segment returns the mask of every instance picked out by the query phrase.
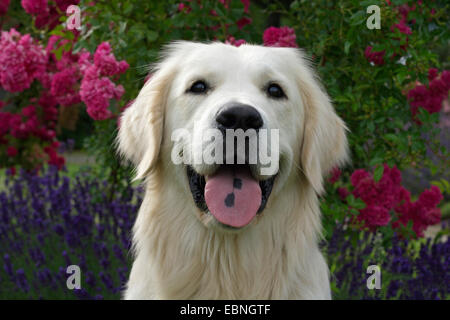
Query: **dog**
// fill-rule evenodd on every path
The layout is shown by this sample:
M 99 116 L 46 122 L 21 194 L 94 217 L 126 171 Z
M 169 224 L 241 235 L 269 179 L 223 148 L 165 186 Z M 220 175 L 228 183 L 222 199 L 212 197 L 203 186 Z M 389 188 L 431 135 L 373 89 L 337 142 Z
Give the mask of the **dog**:
M 236 47 L 218 42 L 202 43 L 179 41 L 170 44 L 164 49 L 161 60 L 153 68 L 152 75 L 129 108 L 121 116 L 117 142 L 119 153 L 135 165 L 135 179 L 143 179 L 145 194 L 133 230 L 133 249 L 134 261 L 124 295 L 124 299 L 331 299 L 328 267 L 318 245 L 321 235 L 321 217 L 318 198 L 324 191 L 324 179 L 333 167 L 344 165 L 349 158 L 345 123 L 336 113 L 316 74 L 301 49 L 270 47 L 246 44 Z M 263 175 L 261 160 L 251 163 L 247 154 L 264 130 L 277 133 L 279 137 L 262 144 L 276 157 L 271 169 Z M 211 128 L 223 134 L 237 130 L 251 130 L 241 151 L 212 139 L 206 145 L 201 136 Z M 213 163 L 192 160 L 209 146 L 223 151 L 227 159 Z M 173 132 L 183 132 L 191 138 L 176 139 Z M 174 164 L 177 157 L 188 160 Z

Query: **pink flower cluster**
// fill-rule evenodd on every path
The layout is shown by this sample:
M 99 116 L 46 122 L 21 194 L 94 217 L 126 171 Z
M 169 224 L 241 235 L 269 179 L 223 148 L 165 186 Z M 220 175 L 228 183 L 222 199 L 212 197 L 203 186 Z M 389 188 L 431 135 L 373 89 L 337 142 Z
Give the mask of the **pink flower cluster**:
M 445 70 L 439 75 L 437 69 L 431 68 L 428 73 L 429 85 L 418 84 L 415 88 L 411 89 L 407 94 L 408 99 L 411 106 L 411 110 L 414 120 L 420 106 L 425 109 L 430 113 L 439 112 L 442 108 L 443 102 L 448 96 L 450 88 L 450 70 Z M 417 119 L 416 122 L 420 123 Z
M 6 14 L 6 12 L 8 11 L 9 3 L 10 5 L 10 0 L 0 0 L 0 16 Z
M 88 113 L 94 120 L 103 120 L 109 118 L 112 114 L 108 108 L 110 99 L 120 99 L 124 91 L 123 85 L 115 85 L 108 77 L 123 73 L 128 69 L 129 65 L 124 60 L 119 62 L 115 59 L 110 46 L 108 42 L 104 42 L 98 46 L 94 55 L 94 63 L 89 66 L 84 73 L 84 76 L 80 88 L 80 96 L 82 101 L 86 104 Z
M 6 91 L 15 92 L 19 92 L 29 88 L 34 79 L 42 77 L 45 73 L 47 61 L 47 57 L 45 51 L 41 46 L 34 42 L 30 35 L 22 35 L 13 28 L 8 32 L 2 31 L 0 39 L 0 84 Z
M 282 47 L 298 47 L 296 41 L 296 37 L 294 29 L 285 26 L 280 28 L 274 27 L 270 27 L 265 30 L 263 36 L 263 42 L 265 46 Z
M 413 221 L 413 229 L 418 237 L 424 237 L 424 232 L 428 226 L 438 224 L 441 219 L 441 211 L 437 206 L 443 198 L 441 191 L 437 186 L 431 186 L 431 188 L 423 192 L 415 202 L 411 201 L 410 193 L 406 190 L 403 190 L 402 195 L 403 204 L 397 207 L 396 211 L 398 214 L 399 220 L 393 223 L 393 227 L 395 228 L 400 226 L 400 224 L 407 225 L 409 221 Z
M 28 168 L 38 168 L 45 161 L 61 168 L 64 164 L 64 158 L 58 155 L 58 144 L 55 131 L 58 114 L 57 106 L 69 106 L 82 102 L 86 104 L 88 114 L 97 121 L 111 117 L 111 112 L 108 110 L 110 99 L 119 99 L 124 92 L 124 88 L 114 83 L 113 78 L 126 71 L 129 66 L 125 61 L 117 61 L 112 52 L 110 45 L 105 42 L 99 45 L 94 55 L 83 50 L 75 54 L 71 51 L 72 44 L 58 36 L 51 36 L 45 49 L 39 45 L 28 35 L 22 35 L 12 28 L 10 32 L 2 32 L 0 40 L 0 85 L 4 89 L 11 92 L 20 92 L 29 88 L 36 78 L 42 85 L 39 99 L 33 98 L 29 100 L 29 105 L 21 110 L 20 113 L 0 112 L 0 144 L 4 146 L 0 155 L 6 158 L 6 162 L 1 166 L 19 163 Z M 30 2 L 27 8 L 31 12 L 35 12 L 38 2 Z M 9 105 L 11 101 L 1 101 L 0 108 Z M 58 50 L 62 55 L 57 58 L 55 54 Z M 27 1 L 22 4 L 27 6 Z
M 391 27 L 391 31 L 395 33 L 395 29 L 398 29 L 399 32 L 408 35 L 412 34 L 412 32 L 411 28 L 407 25 L 409 20 L 408 19 L 409 12 L 417 10 L 416 9 L 416 3 L 411 6 L 407 4 L 403 4 L 397 8 L 400 17 L 400 21 L 392 26 Z M 411 20 L 411 23 L 415 24 L 415 20 Z M 417 4 L 421 5 L 421 1 Z
M 385 51 L 372 51 L 373 47 L 371 46 L 367 46 L 364 53 L 366 58 L 369 62 L 373 62 L 376 65 L 382 65 L 385 63 L 384 60 Z
M 54 0 L 55 5 L 53 4 L 49 4 L 47 0 L 21 0 L 21 4 L 24 9 L 28 14 L 32 15 L 35 19 L 35 24 L 37 28 L 49 27 L 47 28 L 52 29 L 59 24 L 59 18 L 61 14 L 65 15 L 65 12 L 68 6 L 72 4 L 75 5 L 79 4 L 80 0 Z
M 55 129 L 58 113 L 54 99 L 49 94 L 43 94 L 39 99 L 21 110 L 21 112 L 17 114 L 9 112 L 0 112 L 0 144 L 6 145 L 6 155 L 9 157 L 15 157 L 21 153 L 25 158 L 26 163 L 39 166 L 41 157 L 36 143 L 43 144 L 47 144 L 48 162 L 59 166 L 60 168 L 64 163 L 64 158 L 56 154 L 56 139 Z M 28 141 L 32 143 L 32 150 L 22 151 L 23 147 L 18 150 L 16 145 L 7 145 L 15 140 L 21 141 L 22 144 Z
M 49 90 L 50 93 L 58 104 L 64 106 L 69 106 L 82 102 L 79 93 L 79 86 L 82 76 L 82 70 L 85 66 L 85 62 L 90 56 L 90 52 L 82 51 L 78 54 L 74 54 L 70 51 L 65 51 L 64 50 L 59 60 L 53 52 L 68 44 L 68 40 L 63 40 L 58 36 L 50 36 L 46 49 L 49 61 L 47 67 L 47 74 L 41 80 L 43 87 Z
M 418 237 L 422 237 L 425 229 L 430 225 L 437 224 L 440 220 L 440 209 L 436 207 L 443 198 L 439 188 L 434 186 L 422 193 L 417 201 L 412 203 L 410 193 L 401 184 L 401 173 L 395 166 L 392 168 L 385 164 L 383 176 L 378 182 L 374 181 L 373 176 L 365 170 L 361 169 L 354 171 L 350 178 L 353 188 L 352 195 L 363 200 L 366 205 L 364 209 L 359 210 L 360 213 L 355 220 L 363 222 L 366 228 L 373 230 L 381 226 L 386 226 L 395 218 L 392 224 L 392 228 L 397 228 L 401 225 L 406 226 L 410 220 L 413 224 L 413 229 Z M 341 197 L 345 197 L 350 193 L 347 189 L 339 190 Z
M 49 40 L 47 47 L 50 60 L 54 62 L 53 72 L 49 72 L 47 81 L 43 81 L 43 85 L 48 88 L 59 105 L 68 106 L 81 102 L 86 104 L 88 114 L 95 120 L 103 120 L 111 117 L 111 112 L 108 110 L 110 99 L 119 99 L 125 91 L 121 85 L 115 85 L 109 77 L 115 76 L 125 72 L 129 66 L 125 61 L 117 61 L 108 42 L 104 42 L 97 47 L 96 52 L 92 55 L 86 51 L 82 51 L 78 54 L 74 54 L 70 51 L 65 51 L 60 60 L 57 60 L 52 51 L 65 44 L 63 40 L 56 46 L 59 36 L 52 36 Z M 52 69 L 51 65 L 48 69 Z

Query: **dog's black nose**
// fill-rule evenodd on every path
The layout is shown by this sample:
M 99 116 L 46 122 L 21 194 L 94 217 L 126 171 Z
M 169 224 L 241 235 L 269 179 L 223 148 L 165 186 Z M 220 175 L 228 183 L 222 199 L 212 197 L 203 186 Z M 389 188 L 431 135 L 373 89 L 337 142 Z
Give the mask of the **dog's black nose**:
M 254 129 L 256 130 L 262 127 L 263 123 L 263 120 L 260 114 L 255 108 L 248 105 L 242 104 L 234 104 L 226 108 L 217 115 L 216 120 L 218 124 L 220 129 L 241 129 L 245 131 L 248 129 Z

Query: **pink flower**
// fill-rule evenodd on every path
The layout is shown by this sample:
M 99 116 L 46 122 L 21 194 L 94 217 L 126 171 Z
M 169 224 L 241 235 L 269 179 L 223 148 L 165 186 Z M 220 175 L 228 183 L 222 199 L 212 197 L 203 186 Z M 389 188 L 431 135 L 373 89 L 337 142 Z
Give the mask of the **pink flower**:
M 111 117 L 112 113 L 108 109 L 110 99 L 119 99 L 125 91 L 121 85 L 117 86 L 107 77 L 99 77 L 100 73 L 96 66 L 92 66 L 87 70 L 81 83 L 80 94 L 81 99 L 86 105 L 88 114 L 95 120 L 104 120 Z
M 7 151 L 7 155 L 10 157 L 15 157 L 18 153 L 17 149 L 16 148 L 12 146 L 8 146 Z
M 423 236 L 423 232 L 428 226 L 439 222 L 441 217 L 440 210 L 436 207 L 443 198 L 439 188 L 434 186 L 429 189 L 424 191 L 416 202 L 411 202 L 411 198 L 410 194 L 401 184 L 401 176 L 400 172 L 396 167 L 390 168 L 384 163 L 384 172 L 382 178 L 377 182 L 374 181 L 371 174 L 361 169 L 357 170 L 352 174 L 351 179 L 352 185 L 354 186 L 353 195 L 358 198 L 362 199 L 366 204 L 366 208 L 362 209 L 356 220 L 363 221 L 370 230 L 374 230 L 378 227 L 387 225 L 391 219 L 391 213 L 398 216 L 398 220 L 393 223 L 392 227 L 397 228 L 401 225 L 407 225 L 409 221 L 413 221 L 413 229 L 419 237 Z M 345 190 L 338 190 L 342 199 L 347 196 Z
M 36 107 L 32 105 L 28 105 L 30 106 L 24 107 L 21 111 L 21 113 L 26 117 L 31 117 L 36 116 Z
M 234 37 L 230 36 L 229 36 L 225 42 L 227 44 L 228 44 L 238 47 L 241 45 L 246 43 L 247 42 L 243 39 L 236 40 Z
M 23 7 L 28 14 L 33 15 L 35 16 L 45 14 L 43 13 L 48 13 L 48 5 L 47 0 L 21 0 L 22 7 Z
M 331 172 L 331 175 L 329 179 L 329 182 L 332 184 L 336 183 L 339 179 L 342 173 L 340 169 L 338 167 L 334 167 Z
M 411 28 L 405 24 L 406 23 L 402 20 L 401 22 L 396 24 L 391 27 L 391 31 L 395 32 L 394 31 L 394 29 L 397 28 L 401 34 L 402 33 L 408 35 L 412 34 Z
M 10 5 L 10 0 L 0 0 L 0 15 L 4 15 L 8 11 L 9 3 Z
M 265 46 L 281 47 L 298 47 L 296 43 L 296 37 L 294 29 L 285 26 L 280 28 L 272 27 L 267 28 L 264 32 L 263 37 L 263 41 Z
M 378 227 L 387 225 L 391 219 L 391 217 L 388 210 L 382 206 L 372 205 L 360 210 L 360 214 L 357 219 L 365 221 L 366 227 L 372 230 Z
M 29 88 L 35 78 L 39 78 L 46 72 L 47 57 L 42 47 L 34 43 L 33 39 L 28 35 L 21 36 L 14 28 L 8 32 L 2 31 L 0 41 L 0 85 L 6 90 L 12 92 L 19 92 Z
M 15 176 L 16 174 L 16 169 L 14 166 L 9 168 L 10 172 L 9 170 L 10 175 Z
M 450 87 L 450 71 L 446 70 L 439 76 L 436 69 L 429 69 L 428 78 L 432 79 L 428 87 L 420 84 L 418 85 L 407 93 L 407 97 L 411 106 L 411 110 L 414 120 L 420 106 L 425 109 L 430 113 L 434 113 L 439 112 L 442 108 L 442 102 L 447 98 Z M 420 124 L 420 121 L 416 120 L 415 121 Z
M 360 182 L 364 180 L 371 179 L 371 175 L 366 171 L 363 169 L 356 169 L 352 174 L 350 178 L 353 186 L 357 186 Z
M 384 63 L 384 59 L 385 51 L 372 51 L 373 47 L 371 46 L 367 46 L 365 50 L 365 56 L 368 61 L 373 63 L 376 65 L 383 65 Z
M 35 24 L 37 28 L 43 28 L 47 27 L 50 30 L 54 29 L 60 23 L 59 18 L 60 20 L 60 14 L 57 10 L 56 6 L 53 5 L 49 7 L 49 11 L 43 13 L 36 16 Z
M 56 153 L 55 146 L 53 145 L 49 146 L 44 147 L 44 152 L 47 153 L 47 154 L 49 158 L 47 162 L 48 162 L 48 164 L 56 166 L 59 170 L 60 169 L 64 166 L 65 162 L 65 158 L 61 156 L 58 156 L 57 151 Z
M 67 8 L 71 5 L 78 5 L 80 1 L 81 0 L 55 0 L 57 6 L 62 12 L 66 12 Z
M 350 195 L 350 193 L 347 188 L 341 187 L 337 189 L 339 196 L 342 201 L 345 201 L 348 195 Z
M 419 197 L 418 201 L 411 203 L 409 196 L 405 198 L 405 202 L 396 209 L 399 215 L 399 222 L 393 227 L 399 227 L 400 224 L 407 225 L 408 221 L 413 221 L 413 229 L 418 237 L 423 237 L 424 232 L 429 225 L 433 225 L 439 223 L 441 216 L 440 209 L 436 207 L 443 198 L 439 188 L 432 186 L 429 190 L 425 190 Z
M 247 13 L 249 12 L 250 0 L 241 0 L 241 2 L 244 6 L 244 12 Z
M 183 3 L 179 3 L 178 7 L 178 11 L 188 13 L 191 11 L 191 7 Z
M 98 46 L 94 55 L 94 63 L 98 68 L 101 75 L 110 76 L 121 73 L 124 73 L 129 67 L 128 63 L 124 60 L 118 62 L 113 54 L 109 42 L 103 42 Z
M 438 69 L 434 68 L 430 68 L 428 72 L 428 77 L 429 81 L 431 81 L 437 77 L 438 75 Z
M 80 76 L 78 70 L 74 67 L 70 67 L 53 75 L 51 86 L 51 93 L 55 98 L 58 103 L 64 106 L 69 106 L 81 102 L 80 95 L 79 95 L 77 86 L 80 80 Z
M 238 27 L 240 30 L 245 26 L 252 23 L 252 19 L 246 17 L 242 17 L 244 18 L 239 19 L 236 23 Z
M 444 70 L 441 75 L 441 79 L 443 80 L 447 87 L 448 88 L 450 88 L 450 70 Z

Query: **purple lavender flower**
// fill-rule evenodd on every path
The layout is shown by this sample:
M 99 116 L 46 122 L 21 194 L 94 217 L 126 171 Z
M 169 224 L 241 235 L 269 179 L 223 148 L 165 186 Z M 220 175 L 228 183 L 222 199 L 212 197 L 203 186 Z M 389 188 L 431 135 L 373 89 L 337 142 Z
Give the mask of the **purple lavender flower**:
M 16 272 L 16 284 L 18 288 L 19 288 L 24 292 L 28 292 L 30 288 L 24 271 L 22 268 L 19 268 Z

